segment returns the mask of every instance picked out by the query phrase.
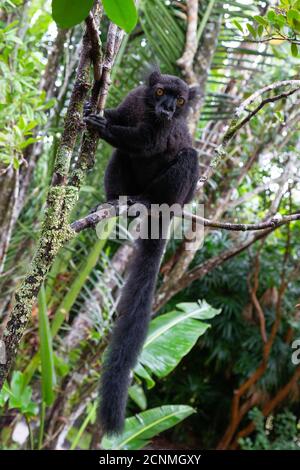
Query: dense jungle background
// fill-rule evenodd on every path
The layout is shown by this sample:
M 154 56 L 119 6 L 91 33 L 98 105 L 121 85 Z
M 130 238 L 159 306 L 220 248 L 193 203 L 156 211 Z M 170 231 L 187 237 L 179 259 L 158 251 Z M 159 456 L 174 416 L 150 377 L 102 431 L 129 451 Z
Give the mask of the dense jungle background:
M 300 76 L 298 50 L 300 43 L 300 1 L 139 0 L 136 14 L 132 0 L 123 0 L 128 10 L 120 22 L 105 2 L 87 2 L 93 9 L 86 21 L 67 21 L 77 10 L 77 0 L 71 14 L 67 0 L 63 0 L 65 22 L 53 19 L 50 0 L 1 0 L 0 16 L 0 313 L 2 338 L 0 345 L 0 449 L 108 449 L 287 449 L 300 450 L 300 383 L 300 238 L 299 211 L 300 195 L 299 170 Z M 112 149 L 82 125 L 82 107 L 87 98 L 111 108 L 144 79 L 150 64 L 158 64 L 162 72 L 179 75 L 191 85 L 198 84 L 201 90 L 188 119 L 198 153 L 202 176 L 195 201 L 204 205 L 207 220 L 204 241 L 195 252 L 187 249 L 186 240 L 170 240 L 161 267 L 150 330 L 132 381 L 125 432 L 116 438 L 103 437 L 96 420 L 97 394 L 102 359 L 114 319 L 116 304 L 133 248 L 132 240 L 99 239 L 93 227 L 75 233 L 67 224 L 86 216 L 94 206 L 104 201 L 103 173 Z M 109 219 L 110 231 L 117 220 Z

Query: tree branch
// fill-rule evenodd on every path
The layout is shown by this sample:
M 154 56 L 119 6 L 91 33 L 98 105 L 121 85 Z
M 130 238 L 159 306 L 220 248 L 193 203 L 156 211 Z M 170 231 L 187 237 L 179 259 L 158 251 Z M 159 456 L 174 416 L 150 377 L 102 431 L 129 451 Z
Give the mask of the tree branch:
M 253 111 L 249 112 L 248 116 L 246 116 L 233 130 L 235 134 L 239 129 L 240 129 L 254 117 L 266 104 L 278 101 L 282 99 L 284 99 L 292 95 L 300 89 L 300 86 L 296 88 L 287 92 L 284 92 L 275 96 L 264 99 Z
M 183 54 L 181 58 L 177 60 L 177 63 L 182 70 L 183 75 L 189 84 L 197 83 L 197 78 L 194 72 L 193 67 L 194 58 L 197 51 L 197 36 L 198 14 L 198 0 L 187 0 L 187 25 L 186 40 L 185 49 Z
M 284 81 L 274 82 L 274 83 L 262 88 L 254 93 L 240 104 L 240 106 L 236 109 L 235 116 L 230 123 L 228 128 L 222 138 L 221 144 L 215 149 L 214 156 L 204 175 L 199 179 L 198 190 L 203 186 L 212 175 L 219 164 L 222 161 L 226 154 L 226 149 L 233 138 L 240 129 L 256 114 L 268 103 L 282 99 L 294 93 L 300 89 L 300 80 L 286 80 Z M 256 109 L 240 122 L 238 121 L 242 113 L 254 102 L 261 96 L 267 92 L 283 86 L 295 86 L 296 88 L 286 93 L 272 97 L 262 101 L 262 102 Z
M 91 45 L 91 56 L 93 64 L 93 68 L 94 78 L 95 81 L 99 81 L 101 79 L 102 71 L 102 56 L 101 43 L 99 33 L 92 13 L 89 14 L 86 20 L 87 29 Z
M 71 158 L 77 137 L 81 129 L 81 117 L 83 105 L 90 86 L 89 81 L 89 73 L 93 55 L 91 50 L 92 46 L 90 38 L 94 35 L 94 23 L 88 18 L 86 22 L 86 30 L 83 38 L 81 55 L 74 85 L 65 121 L 63 134 L 57 152 L 52 181 L 47 200 L 47 206 L 37 250 L 28 273 L 15 294 L 15 305 L 3 335 L 3 340 L 5 344 L 7 363 L 0 365 L 0 388 L 2 387 L 16 356 L 19 345 L 38 294 L 41 285 L 44 281 L 52 263 L 61 246 L 75 234 L 68 224 L 69 215 L 78 198 L 79 189 L 87 171 L 93 159 L 97 144 L 97 137 L 86 131 L 82 142 L 78 165 L 75 170 L 75 177 L 70 180 L 75 184 L 67 184 L 69 175 Z M 100 21 L 102 11 L 100 4 L 96 2 L 93 11 L 96 24 Z M 88 30 L 92 24 L 92 31 Z
M 203 226 L 222 229 L 229 231 L 253 231 L 264 230 L 270 228 L 276 228 L 293 221 L 300 220 L 300 213 L 293 214 L 286 216 L 279 215 L 268 221 L 259 222 L 254 224 L 245 224 L 226 222 L 219 222 L 198 216 L 186 211 L 179 211 L 177 214 L 175 211 L 175 216 L 182 217 L 182 215 L 186 219 L 202 224 Z M 103 220 L 113 217 L 123 215 L 128 211 L 129 207 L 125 205 L 113 205 L 105 203 L 105 204 L 98 206 L 97 211 L 89 214 L 81 219 L 74 221 L 71 225 L 71 229 L 77 233 L 87 228 L 93 227 Z

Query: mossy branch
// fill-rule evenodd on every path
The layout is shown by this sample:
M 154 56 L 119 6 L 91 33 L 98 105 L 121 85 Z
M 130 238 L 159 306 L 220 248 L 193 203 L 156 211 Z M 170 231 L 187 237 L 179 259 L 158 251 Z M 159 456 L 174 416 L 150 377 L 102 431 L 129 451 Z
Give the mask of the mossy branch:
M 92 91 L 93 97 L 96 103 L 104 89 L 107 94 L 107 83 L 99 76 L 101 69 L 102 51 L 94 49 L 100 47 L 100 40 L 95 37 L 98 30 L 102 14 L 102 8 L 100 2 L 95 2 L 92 15 L 87 18 L 78 68 L 64 124 L 64 128 L 56 156 L 52 180 L 48 194 L 44 219 L 37 249 L 28 272 L 15 294 L 15 304 L 3 335 L 6 354 L 6 364 L 0 364 L 0 390 L 3 385 L 13 364 L 24 332 L 29 319 L 40 288 L 60 248 L 71 238 L 77 234 L 69 225 L 70 214 L 78 199 L 79 190 L 88 170 L 93 166 L 95 153 L 98 139 L 95 134 L 87 131 L 83 136 L 77 164 L 74 174 L 70 177 L 70 164 L 76 140 L 81 130 L 83 104 L 91 87 L 89 81 L 90 69 L 93 64 L 95 81 Z M 111 35 L 107 39 L 106 50 L 111 50 L 111 41 L 116 44 L 116 38 Z M 110 27 L 116 36 L 119 29 Z M 112 58 L 116 55 L 117 51 L 115 47 Z M 100 77 L 101 86 L 98 85 Z

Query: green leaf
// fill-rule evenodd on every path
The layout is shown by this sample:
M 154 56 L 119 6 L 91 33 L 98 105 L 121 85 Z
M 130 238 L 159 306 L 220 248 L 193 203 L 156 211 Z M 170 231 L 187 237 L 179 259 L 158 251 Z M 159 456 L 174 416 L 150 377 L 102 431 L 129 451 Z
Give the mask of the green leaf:
M 23 406 L 22 410 L 21 410 L 24 415 L 28 417 L 27 418 L 35 416 L 37 416 L 39 410 L 38 406 L 35 402 L 31 402 L 24 408 Z
M 141 410 L 145 410 L 147 407 L 147 400 L 143 389 L 140 385 L 136 384 L 135 384 L 129 388 L 129 395 L 132 400 L 138 405 Z
M 261 37 L 264 31 L 264 28 L 260 23 L 257 29 L 257 33 L 259 37 Z
M 10 395 L 9 387 L 7 383 L 8 382 L 5 382 L 2 389 L 0 393 L 0 408 L 3 407 L 8 400 Z
M 54 362 L 54 358 L 52 344 L 52 337 L 48 318 L 46 300 L 44 284 L 42 285 L 38 297 L 39 328 L 40 350 L 42 373 L 42 398 L 46 405 L 51 405 L 54 399 L 54 388 L 56 380 L 55 377 Z
M 293 43 L 291 45 L 291 53 L 293 57 L 297 57 L 298 55 L 298 49 L 297 44 Z
M 70 28 L 80 23 L 85 20 L 93 6 L 94 0 L 52 0 L 52 15 L 54 20 L 60 28 L 67 29 L 65 28 Z
M 110 438 L 105 437 L 102 442 L 102 447 L 107 450 L 135 450 L 144 448 L 154 436 L 174 426 L 195 412 L 195 410 L 189 406 L 181 405 L 165 405 L 165 406 L 154 408 L 140 413 L 133 417 L 127 418 L 125 422 L 125 430 L 123 434 L 119 436 L 114 436 Z
M 289 2 L 290 4 L 289 0 L 280 0 L 280 8 L 285 8 L 283 9 L 289 8 Z
M 37 120 L 33 120 L 28 123 L 28 124 L 24 126 L 23 131 L 25 133 L 29 132 L 30 131 L 38 125 L 38 121 Z
M 294 9 L 290 9 L 287 13 L 287 19 L 290 26 L 298 31 L 300 31 L 300 12 Z
M 271 22 L 275 20 L 276 15 L 274 11 L 273 10 L 269 10 L 271 11 L 268 11 L 267 15 L 267 19 Z
M 102 2 L 105 12 L 111 21 L 118 25 L 119 27 L 123 29 L 128 33 L 132 31 L 136 25 L 138 17 L 137 12 L 135 5 L 134 0 L 102 0 Z
M 17 157 L 13 157 L 13 166 L 15 170 L 18 170 L 20 166 L 20 163 Z
M 30 145 L 40 140 L 39 138 L 35 138 L 31 137 L 29 138 L 22 143 L 19 147 L 21 148 L 19 149 L 24 149 Z
M 246 25 L 248 30 L 253 37 L 256 38 L 257 34 L 256 31 L 250 23 L 247 23 Z
M 284 15 L 281 14 L 277 14 L 275 20 L 276 25 L 281 29 L 285 24 L 286 23 L 286 19 Z
M 90 422 L 95 422 L 97 406 L 97 401 L 93 402 L 95 403 L 89 405 L 88 408 L 88 413 L 78 432 L 73 440 L 71 445 L 70 450 L 74 450 L 78 445 L 81 438 L 86 428 Z
M 160 378 L 169 374 L 192 348 L 200 336 L 209 328 L 209 324 L 199 321 L 210 319 L 221 312 L 208 305 L 204 300 L 200 303 L 182 303 L 177 305 L 177 310 L 160 316 L 151 321 L 148 335 L 143 348 L 139 361 L 139 365 L 142 365 L 148 372 L 153 374 Z M 138 366 L 135 370 L 136 375 L 141 376 Z
M 47 110 L 51 108 L 55 105 L 57 100 L 55 99 L 57 98 L 52 98 L 50 99 L 46 102 L 47 103 L 41 104 L 43 105 L 39 107 L 39 110 L 43 110 L 43 111 Z
M 21 399 L 23 393 L 25 388 L 24 385 L 24 375 L 19 371 L 14 371 L 12 377 L 10 388 L 12 396 L 16 399 Z
M 139 363 L 138 363 L 135 368 L 135 374 L 144 379 L 146 383 L 148 389 L 150 389 L 154 387 L 155 386 L 155 382 L 145 368 Z
M 264 26 L 268 26 L 268 21 L 263 17 L 259 15 L 255 15 L 254 17 L 253 15 L 253 19 L 258 23 Z
M 58 376 L 63 377 L 66 375 L 67 375 L 70 370 L 70 366 L 60 357 L 56 354 L 54 352 L 54 362 L 55 370 Z
M 32 391 L 31 387 L 27 386 L 26 387 L 25 376 L 22 372 L 18 371 L 14 371 L 12 377 L 10 387 L 6 384 L 4 387 L 5 392 L 9 395 L 9 408 L 13 408 L 20 409 L 21 413 L 29 417 L 36 415 L 38 411 L 38 407 L 31 399 L 32 395 Z
M 284 123 L 284 114 L 280 111 L 278 111 L 274 113 L 275 115 L 275 116 L 279 122 Z
M 243 35 L 244 33 L 244 31 L 242 26 L 239 21 L 238 21 L 234 19 L 233 21 L 232 19 L 232 23 L 242 32 Z
M 300 12 L 295 9 L 290 9 L 287 13 L 287 17 L 288 21 L 292 21 L 291 22 L 295 19 L 295 20 L 300 21 Z

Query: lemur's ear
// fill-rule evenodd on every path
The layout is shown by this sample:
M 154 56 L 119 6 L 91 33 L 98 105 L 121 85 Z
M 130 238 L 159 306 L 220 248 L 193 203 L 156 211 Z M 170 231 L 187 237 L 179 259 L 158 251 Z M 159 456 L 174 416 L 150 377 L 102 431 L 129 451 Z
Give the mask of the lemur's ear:
M 159 82 L 160 78 L 161 78 L 161 74 L 159 69 L 157 68 L 149 74 L 148 78 L 148 82 L 149 86 L 152 86 Z
M 201 90 L 199 86 L 196 85 L 189 88 L 189 94 L 188 99 L 190 102 L 200 96 Z

